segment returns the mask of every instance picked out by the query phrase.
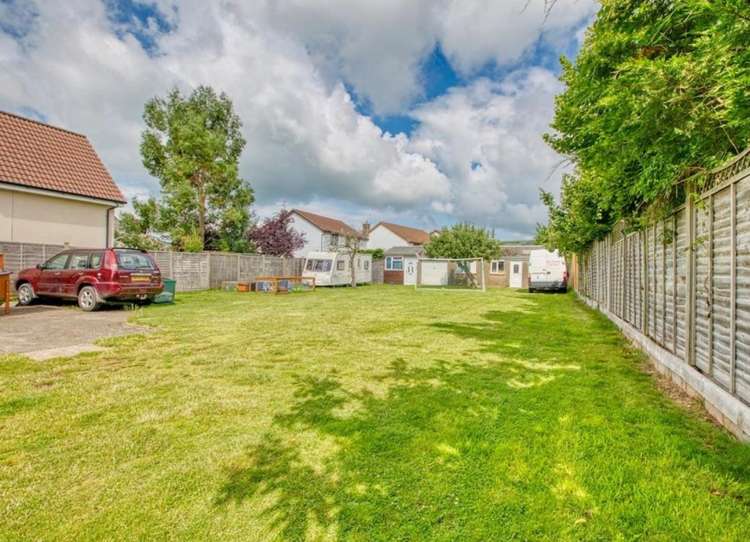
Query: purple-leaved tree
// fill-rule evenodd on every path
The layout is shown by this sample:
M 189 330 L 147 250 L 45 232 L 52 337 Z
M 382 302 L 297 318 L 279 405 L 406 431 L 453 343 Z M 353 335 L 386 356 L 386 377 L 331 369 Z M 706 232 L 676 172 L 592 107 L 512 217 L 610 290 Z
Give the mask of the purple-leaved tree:
M 249 239 L 254 243 L 258 252 L 268 255 L 291 257 L 295 251 L 303 247 L 305 243 L 305 239 L 303 234 L 298 232 L 291 227 L 292 219 L 292 211 L 283 209 L 271 217 L 264 220 L 261 224 L 257 224 L 252 227 L 248 234 Z

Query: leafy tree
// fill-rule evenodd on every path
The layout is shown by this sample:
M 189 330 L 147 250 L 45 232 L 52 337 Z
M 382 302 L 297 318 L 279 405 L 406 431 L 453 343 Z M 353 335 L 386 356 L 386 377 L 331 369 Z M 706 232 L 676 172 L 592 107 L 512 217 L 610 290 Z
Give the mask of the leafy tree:
M 550 224 L 540 229 L 541 239 L 575 251 L 606 234 L 620 218 L 636 225 L 645 218 L 665 215 L 684 200 L 688 179 L 692 190 L 699 190 L 707 171 L 750 144 L 750 47 L 750 16 L 747 0 L 604 0 L 574 64 L 564 59 L 561 78 L 567 89 L 557 98 L 555 117 L 547 140 L 554 149 L 568 157 L 575 166 L 575 174 L 564 182 L 559 206 L 547 193 L 542 196 L 550 211 Z
M 143 117 L 147 128 L 142 134 L 141 151 L 144 166 L 148 172 L 159 179 L 162 188 L 161 223 L 170 236 L 175 247 L 181 249 L 211 249 L 243 251 L 250 247 L 245 235 L 250 221 L 249 207 L 254 199 L 252 190 L 246 181 L 239 177 L 238 162 L 245 143 L 240 131 L 242 123 L 233 110 L 232 102 L 224 93 L 217 95 L 211 87 L 200 86 L 185 98 L 175 87 L 166 98 L 156 97 L 146 103 Z
M 440 233 L 432 237 L 430 241 L 425 247 L 425 251 L 428 256 L 434 258 L 482 258 L 489 260 L 499 257 L 502 248 L 498 240 L 493 239 L 485 229 L 469 224 L 460 223 L 448 228 L 443 228 Z
M 357 287 L 357 283 L 355 265 L 356 256 L 361 252 L 361 247 L 363 240 L 359 235 L 345 235 L 342 246 L 348 257 L 349 270 L 351 271 L 351 287 Z
M 363 249 L 359 251 L 360 253 L 365 254 L 369 254 L 371 255 L 373 260 L 380 260 L 384 259 L 384 250 L 380 248 L 376 248 L 378 249 Z
M 119 246 L 149 250 L 156 250 L 163 249 L 165 244 L 160 234 L 160 208 L 158 202 L 153 197 L 142 202 L 135 198 L 132 203 L 134 211 L 123 213 L 119 216 L 117 229 L 115 233 L 115 239 Z
M 262 224 L 252 227 L 248 235 L 249 239 L 256 247 L 259 252 L 269 255 L 290 257 L 297 250 L 304 246 L 305 242 L 304 234 L 298 232 L 291 227 L 292 223 L 292 211 L 282 209 L 273 216 L 264 220 Z

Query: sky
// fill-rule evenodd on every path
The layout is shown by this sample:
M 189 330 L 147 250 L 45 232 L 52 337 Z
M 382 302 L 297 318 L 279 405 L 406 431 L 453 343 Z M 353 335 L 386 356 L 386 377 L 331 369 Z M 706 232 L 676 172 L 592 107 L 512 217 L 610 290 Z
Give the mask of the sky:
M 0 0 L 0 109 L 86 134 L 128 199 L 159 194 L 159 183 L 144 170 L 139 153 L 144 102 L 176 87 L 187 93 L 198 85 L 210 85 L 231 97 L 247 142 L 239 170 L 256 192 L 255 213 L 262 218 L 283 206 L 298 207 L 345 220 L 353 226 L 382 220 L 431 229 L 465 220 L 491 229 L 502 239 L 529 239 L 547 214 L 539 199 L 539 187 L 557 193 L 564 168 L 561 159 L 541 140 L 553 116 L 555 95 L 561 92 L 559 55 L 574 57 L 598 6 L 594 0 L 559 0 L 547 18 L 543 0 L 217 0 L 68 0 L 64 1 Z

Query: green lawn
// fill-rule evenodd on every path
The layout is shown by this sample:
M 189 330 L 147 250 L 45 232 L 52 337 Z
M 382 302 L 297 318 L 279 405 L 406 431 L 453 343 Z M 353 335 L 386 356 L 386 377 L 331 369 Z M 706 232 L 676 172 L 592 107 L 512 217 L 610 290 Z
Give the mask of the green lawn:
M 136 322 L 157 327 L 156 333 L 108 340 L 108 351 L 41 363 L 18 357 L 0 358 L 0 539 L 37 540 L 110 539 L 246 539 L 446 540 L 567 539 L 748 540 L 750 536 L 750 450 L 704 419 L 696 408 L 686 411 L 666 398 L 643 368 L 643 356 L 630 349 L 612 325 L 568 295 L 534 295 L 508 290 L 439 292 L 374 286 L 281 296 L 211 292 L 180 296 L 175 306 L 156 306 L 134 313 Z

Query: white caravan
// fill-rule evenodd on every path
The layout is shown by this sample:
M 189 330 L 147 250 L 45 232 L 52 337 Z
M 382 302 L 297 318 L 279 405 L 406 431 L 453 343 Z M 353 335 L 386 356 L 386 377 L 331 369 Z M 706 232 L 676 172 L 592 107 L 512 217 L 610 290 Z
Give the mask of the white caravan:
M 555 291 L 566 291 L 568 276 L 566 261 L 555 249 L 554 253 L 544 249 L 536 249 L 529 252 L 529 292 L 544 290 Z
M 302 278 L 315 278 L 315 286 L 329 286 L 350 285 L 352 281 L 352 271 L 350 267 L 350 254 L 345 251 L 337 252 L 309 252 L 306 257 Z M 354 271 L 357 284 L 368 284 L 372 282 L 372 256 L 368 254 L 356 254 L 354 260 Z

